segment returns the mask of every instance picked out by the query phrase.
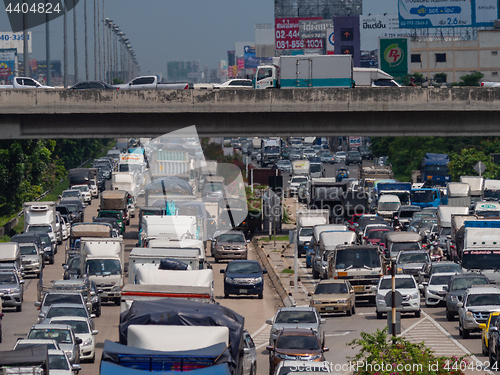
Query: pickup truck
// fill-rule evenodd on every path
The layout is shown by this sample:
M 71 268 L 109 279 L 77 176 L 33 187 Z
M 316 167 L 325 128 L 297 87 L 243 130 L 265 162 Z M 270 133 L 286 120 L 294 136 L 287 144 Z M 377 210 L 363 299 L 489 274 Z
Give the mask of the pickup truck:
M 154 76 L 140 76 L 125 84 L 115 85 L 116 88 L 123 90 L 130 90 L 153 89 L 175 89 L 180 90 L 189 88 L 189 83 L 159 83 L 158 77 Z
M 37 88 L 48 89 L 53 89 L 56 87 L 49 86 L 45 86 L 41 84 L 37 81 L 31 78 L 27 77 L 14 77 L 12 85 L 0 85 L 0 88 L 6 89 L 19 88 L 33 89 Z

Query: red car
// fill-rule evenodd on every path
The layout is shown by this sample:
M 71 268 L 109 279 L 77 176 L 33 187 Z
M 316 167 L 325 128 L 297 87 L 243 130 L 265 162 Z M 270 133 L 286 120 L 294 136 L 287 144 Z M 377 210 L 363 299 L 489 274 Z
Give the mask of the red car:
M 393 231 L 393 229 L 388 227 L 389 228 L 374 228 L 368 231 L 365 237 L 363 237 L 363 243 L 366 244 L 378 245 L 384 232 L 389 232 Z
M 365 215 L 363 214 L 353 214 L 351 218 L 348 222 L 348 226 L 350 231 L 355 231 L 356 229 L 357 224 L 361 216 Z

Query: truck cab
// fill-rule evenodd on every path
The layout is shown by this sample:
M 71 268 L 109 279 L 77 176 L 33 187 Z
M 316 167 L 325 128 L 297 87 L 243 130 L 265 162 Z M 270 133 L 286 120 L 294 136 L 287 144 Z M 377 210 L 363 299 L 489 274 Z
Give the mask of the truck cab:
M 278 67 L 274 65 L 265 65 L 263 66 L 259 66 L 257 70 L 256 75 L 254 79 L 254 88 L 257 89 L 279 88 L 278 79 Z

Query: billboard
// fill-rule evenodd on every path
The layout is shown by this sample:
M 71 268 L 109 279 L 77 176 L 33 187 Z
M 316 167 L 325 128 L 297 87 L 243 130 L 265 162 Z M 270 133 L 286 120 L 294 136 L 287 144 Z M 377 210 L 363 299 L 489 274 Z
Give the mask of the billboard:
M 411 73 L 410 64 L 410 43 L 408 38 L 379 38 L 379 68 L 385 72 L 393 76 L 395 80 L 401 81 L 404 76 Z
M 360 33 L 359 16 L 348 16 L 346 17 L 334 17 L 333 19 L 335 40 L 334 51 L 335 54 L 351 54 L 353 59 L 353 67 L 360 67 Z
M 363 51 L 370 51 L 378 49 L 378 38 L 386 38 L 401 37 L 410 35 L 410 30 L 399 28 L 399 20 L 397 14 L 372 14 L 370 15 L 360 15 L 360 27 L 361 49 Z
M 362 137 L 349 137 L 349 145 L 350 149 L 357 148 L 361 146 L 362 146 Z
M 7 83 L 7 82 L 11 83 L 14 77 L 18 73 L 16 72 L 17 58 L 17 53 L 15 47 L 10 49 L 0 49 L 0 82 Z
M 17 54 L 23 54 L 23 47 L 24 43 L 23 32 L 15 32 L 8 31 L 4 32 L 0 32 L 0 49 L 10 49 L 14 48 L 17 50 Z M 28 30 L 28 53 L 32 53 L 32 32 Z
M 434 2 L 429 3 L 429 0 L 398 0 L 399 20 L 399 26 L 402 28 L 427 28 L 450 27 L 477 27 L 482 26 L 489 27 L 493 27 L 493 21 L 498 18 L 498 5 L 496 0 L 440 0 L 438 3 Z
M 332 27 L 328 27 L 326 33 L 326 53 L 327 55 L 334 54 L 334 28 Z
M 255 69 L 260 65 L 267 65 L 272 64 L 272 57 L 257 57 L 255 56 L 256 52 L 255 50 L 255 46 L 245 46 L 244 49 L 244 68 L 247 69 Z
M 300 38 L 299 25 L 299 21 L 304 20 L 321 20 L 321 17 L 296 17 L 294 18 L 275 18 L 275 46 L 276 50 L 296 50 L 304 48 L 304 41 Z

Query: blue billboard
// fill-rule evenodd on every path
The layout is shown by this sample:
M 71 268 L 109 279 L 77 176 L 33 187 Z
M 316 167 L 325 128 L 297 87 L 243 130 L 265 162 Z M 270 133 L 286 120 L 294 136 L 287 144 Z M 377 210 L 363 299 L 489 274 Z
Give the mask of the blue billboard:
M 244 46 L 244 57 L 245 69 L 255 69 L 260 65 L 267 65 L 272 64 L 272 58 L 270 57 L 256 57 L 255 54 L 256 56 L 255 46 Z

